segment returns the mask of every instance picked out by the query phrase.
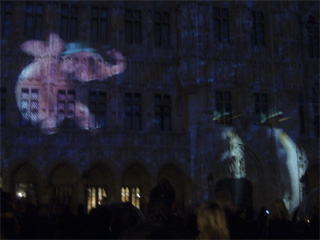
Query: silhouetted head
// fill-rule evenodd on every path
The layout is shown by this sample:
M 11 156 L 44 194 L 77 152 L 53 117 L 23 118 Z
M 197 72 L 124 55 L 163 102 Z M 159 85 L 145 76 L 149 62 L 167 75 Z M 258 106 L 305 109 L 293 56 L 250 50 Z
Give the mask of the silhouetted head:
M 166 221 L 168 218 L 172 213 L 172 207 L 175 200 L 175 192 L 172 186 L 168 180 L 162 180 L 151 190 L 149 198 L 148 213 L 149 217 L 153 220 L 158 221 Z

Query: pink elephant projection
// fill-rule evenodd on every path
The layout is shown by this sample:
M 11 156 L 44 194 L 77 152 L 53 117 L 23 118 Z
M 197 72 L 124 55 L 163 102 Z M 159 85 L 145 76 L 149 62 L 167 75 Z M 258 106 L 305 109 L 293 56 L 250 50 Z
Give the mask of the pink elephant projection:
M 103 80 L 114 75 L 119 74 L 124 72 L 126 68 L 126 59 L 118 52 L 114 50 L 108 51 L 107 55 L 114 59 L 115 65 L 104 60 L 102 56 L 94 52 L 94 49 L 81 47 L 76 43 L 70 43 L 67 45 L 60 39 L 58 35 L 51 33 L 46 42 L 33 40 L 27 41 L 21 45 L 21 49 L 29 55 L 34 56 L 34 61 L 23 69 L 16 84 L 16 96 L 17 104 L 23 118 L 27 121 L 31 121 L 35 122 L 39 125 L 43 132 L 50 134 L 56 132 L 61 121 L 56 120 L 60 110 L 58 104 L 59 89 L 75 89 L 78 85 L 95 80 Z M 63 119 L 73 118 L 78 126 L 82 129 L 94 129 L 97 127 L 90 117 L 92 114 L 86 104 L 79 101 L 75 97 L 73 105 L 68 106 L 68 114 L 63 114 Z M 37 117 L 31 115 L 33 109 L 37 109 Z M 32 102 L 32 97 L 38 100 Z M 66 97 L 74 97 L 74 94 Z

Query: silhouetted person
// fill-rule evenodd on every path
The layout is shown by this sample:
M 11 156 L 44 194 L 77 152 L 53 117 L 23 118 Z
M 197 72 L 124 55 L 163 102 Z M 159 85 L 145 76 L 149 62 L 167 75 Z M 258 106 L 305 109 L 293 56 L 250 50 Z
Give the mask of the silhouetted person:
M 130 229 L 121 236 L 125 239 L 127 238 L 132 239 L 182 239 L 186 238 L 186 231 L 184 227 L 183 219 L 179 217 L 174 215 L 172 207 L 175 200 L 175 193 L 173 188 L 168 180 L 163 180 L 158 183 L 151 191 L 149 197 L 149 201 L 147 213 L 147 219 L 143 223 L 132 229 Z

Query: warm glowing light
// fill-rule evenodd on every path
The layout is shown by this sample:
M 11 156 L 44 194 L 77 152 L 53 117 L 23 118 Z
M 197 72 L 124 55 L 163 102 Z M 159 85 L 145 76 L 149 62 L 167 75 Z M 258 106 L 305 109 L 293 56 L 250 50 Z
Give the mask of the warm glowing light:
M 26 197 L 26 193 L 24 192 L 18 192 L 17 195 L 19 198 Z
M 307 223 L 310 223 L 310 221 L 311 220 L 307 219 Z

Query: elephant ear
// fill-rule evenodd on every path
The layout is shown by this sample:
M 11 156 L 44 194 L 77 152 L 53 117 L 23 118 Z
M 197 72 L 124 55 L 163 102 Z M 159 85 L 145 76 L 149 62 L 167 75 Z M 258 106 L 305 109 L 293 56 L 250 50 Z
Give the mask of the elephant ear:
M 22 51 L 23 51 L 29 55 L 37 57 L 43 54 L 47 49 L 44 42 L 42 41 L 34 40 L 31 40 L 24 42 L 20 47 Z
M 29 55 L 37 57 L 42 56 L 48 54 L 53 55 L 57 55 L 61 53 L 64 49 L 65 47 L 65 43 L 61 40 L 57 34 L 51 33 L 48 38 L 46 42 L 41 41 L 37 40 L 31 40 L 27 41 L 20 46 L 22 50 L 23 51 L 27 53 Z
M 48 50 L 50 53 L 51 54 L 60 54 L 65 48 L 65 43 L 57 34 L 53 33 L 52 32 L 49 36 L 47 41 L 48 45 Z

